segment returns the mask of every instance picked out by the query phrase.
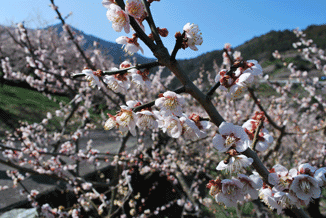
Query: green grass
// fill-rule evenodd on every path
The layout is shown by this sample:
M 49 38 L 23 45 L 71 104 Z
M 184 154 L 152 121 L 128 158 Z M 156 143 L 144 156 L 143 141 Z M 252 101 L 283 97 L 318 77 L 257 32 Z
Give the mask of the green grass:
M 5 123 L 10 123 L 17 128 L 19 125 L 19 121 L 27 122 L 29 123 L 40 122 L 46 117 L 46 113 L 50 112 L 54 115 L 55 110 L 59 109 L 59 101 L 66 103 L 70 100 L 66 97 L 58 96 L 51 95 L 56 101 L 51 100 L 40 92 L 23 88 L 11 86 L 4 84 L 0 89 L 0 99 L 1 121 L 0 128 L 8 130 L 8 125 L 5 125 Z

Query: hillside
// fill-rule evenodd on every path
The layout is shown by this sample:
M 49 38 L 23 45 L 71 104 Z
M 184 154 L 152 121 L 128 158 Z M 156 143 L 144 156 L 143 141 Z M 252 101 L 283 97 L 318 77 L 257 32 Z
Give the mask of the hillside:
M 271 54 L 276 50 L 282 53 L 286 52 L 286 57 L 291 58 L 287 60 L 294 61 L 294 63 L 305 71 L 307 67 L 309 68 L 313 66 L 307 62 L 301 60 L 292 46 L 292 43 L 298 41 L 298 39 L 293 32 L 289 30 L 283 31 L 271 31 L 261 36 L 255 37 L 247 41 L 241 45 L 234 48 L 234 50 L 240 51 L 244 60 L 256 59 L 265 69 L 263 73 L 271 73 L 281 67 L 281 61 L 275 61 Z M 180 63 L 192 78 L 196 78 L 201 67 L 206 71 L 213 72 L 213 62 L 216 61 L 217 65 L 220 66 L 222 62 L 222 50 L 214 50 L 216 51 L 209 52 L 192 59 L 180 60 Z M 322 49 L 326 49 L 326 25 L 315 26 L 317 25 L 311 25 L 302 31 L 306 34 L 308 39 L 312 39 L 317 46 Z M 277 77 L 282 75 L 280 74 L 274 76 Z

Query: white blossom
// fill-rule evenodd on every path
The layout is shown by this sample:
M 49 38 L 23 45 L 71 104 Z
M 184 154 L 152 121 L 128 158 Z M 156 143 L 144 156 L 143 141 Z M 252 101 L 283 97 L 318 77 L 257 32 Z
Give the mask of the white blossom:
M 187 39 L 187 43 L 189 47 L 190 48 L 195 51 L 196 51 L 199 49 L 195 46 L 197 45 L 201 45 L 203 41 L 201 34 L 200 32 L 199 34 L 200 29 L 199 31 L 198 25 L 194 24 L 187 23 L 183 28 L 186 34 L 185 35 Z
M 185 101 L 183 97 L 182 96 L 171 91 L 166 91 L 168 92 L 163 93 L 163 97 L 158 98 L 155 102 L 155 105 L 160 108 L 160 112 L 163 117 L 173 115 L 178 116 L 182 116 L 182 107 L 185 103 Z
M 215 195 L 215 199 L 217 202 L 224 203 L 226 207 L 234 207 L 236 206 L 238 201 L 243 201 L 244 199 L 244 195 L 242 191 L 243 185 L 238 179 L 226 179 L 221 181 L 222 185 L 222 187 L 221 192 L 220 192 Z
M 234 125 L 231 123 L 222 122 L 220 126 L 219 127 L 219 133 L 221 134 L 216 134 L 213 138 L 213 144 L 216 149 L 220 152 L 226 152 L 230 147 L 235 148 L 238 152 L 242 152 L 246 150 L 249 147 L 250 141 L 247 135 L 243 129 L 242 127 Z
M 115 4 L 110 4 L 109 9 L 106 14 L 108 19 L 112 22 L 112 27 L 115 31 L 120 32 L 123 28 L 126 33 L 128 33 L 130 32 L 129 16 L 117 5 Z

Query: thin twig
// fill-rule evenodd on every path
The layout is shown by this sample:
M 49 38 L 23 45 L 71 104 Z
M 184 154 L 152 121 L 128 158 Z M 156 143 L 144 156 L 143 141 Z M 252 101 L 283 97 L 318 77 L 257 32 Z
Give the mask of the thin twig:
M 256 145 L 258 141 L 259 137 L 259 133 L 263 125 L 263 120 L 260 120 L 254 136 L 254 138 L 251 146 L 255 152 Z

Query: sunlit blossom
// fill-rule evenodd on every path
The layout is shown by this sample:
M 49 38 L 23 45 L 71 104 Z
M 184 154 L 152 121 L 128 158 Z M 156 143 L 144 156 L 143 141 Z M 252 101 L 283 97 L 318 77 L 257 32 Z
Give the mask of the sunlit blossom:
M 184 106 L 185 102 L 184 98 L 182 96 L 171 91 L 166 91 L 168 92 L 163 93 L 163 96 L 159 98 L 155 101 L 155 105 L 160 108 L 160 112 L 162 116 L 168 116 L 173 115 L 178 116 L 182 116 L 182 107 Z

